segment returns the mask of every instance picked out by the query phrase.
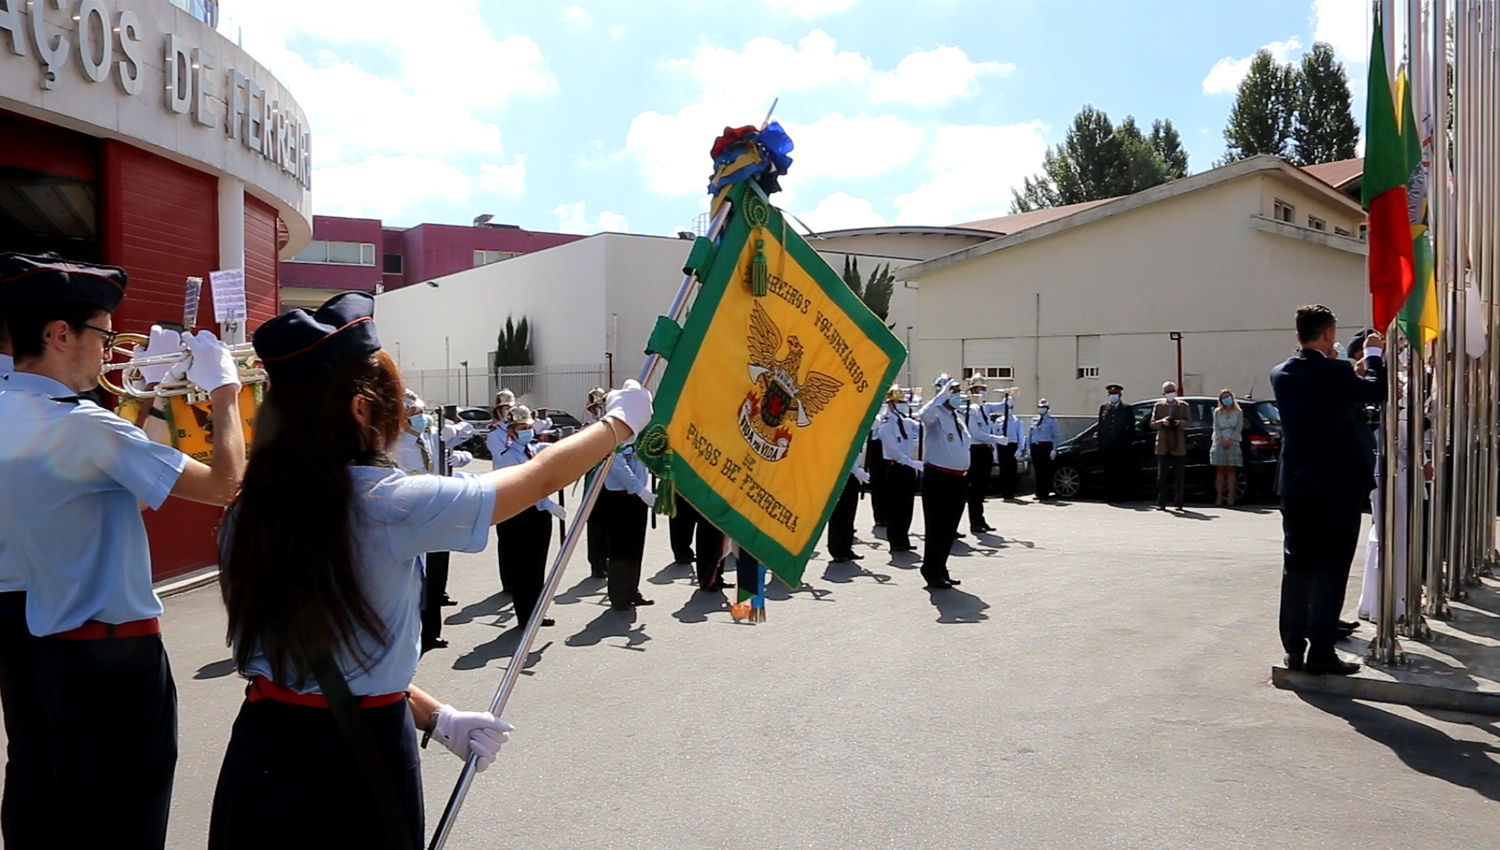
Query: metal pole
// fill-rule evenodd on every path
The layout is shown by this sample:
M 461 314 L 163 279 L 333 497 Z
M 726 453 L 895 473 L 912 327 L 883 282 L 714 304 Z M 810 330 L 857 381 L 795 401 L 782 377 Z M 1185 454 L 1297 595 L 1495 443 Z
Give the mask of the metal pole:
M 1447 461 L 1450 418 L 1447 406 L 1451 397 L 1448 358 L 1453 338 L 1451 300 L 1448 285 L 1449 266 L 1447 252 L 1451 219 L 1448 206 L 1448 131 L 1446 0 L 1433 0 L 1431 19 L 1432 45 L 1427 92 L 1432 107 L 1428 112 L 1432 117 L 1432 168 L 1429 180 L 1429 231 L 1432 235 L 1434 260 L 1434 287 L 1439 305 L 1439 335 L 1434 344 L 1431 435 L 1434 475 L 1431 487 L 1432 498 L 1427 557 L 1428 575 L 1425 613 L 1429 618 L 1451 618 L 1446 599 L 1447 534 L 1446 521 L 1449 506 Z
M 604 459 L 584 492 L 571 531 L 565 537 L 532 616 L 527 624 L 489 709 L 492 714 L 500 716 L 518 680 L 550 604 L 557 591 L 564 571 L 577 545 L 579 537 L 600 494 L 614 456 L 612 452 Z M 439 820 L 429 846 L 429 850 L 440 850 L 444 845 L 476 772 L 477 756 L 471 756 L 464 765 L 457 783 Z M 686 311 L 695 278 L 692 274 L 686 274 L 681 283 L 667 315 L 677 322 Z M 653 353 L 645 360 L 638 378 L 643 386 L 649 381 L 663 358 Z M 710 228 L 707 238 L 716 239 L 730 212 L 730 205 L 727 201 L 722 204 Z
M 1500 470 L 1497 466 L 1497 401 L 1500 397 L 1497 375 L 1500 371 L 1500 357 L 1492 338 L 1500 313 L 1500 299 L 1497 295 L 1495 226 L 1498 213 L 1495 190 L 1497 170 L 1496 98 L 1497 94 L 1496 49 L 1495 37 L 1497 8 L 1494 0 L 1487 0 L 1483 7 L 1481 52 L 1482 76 L 1481 118 L 1482 122 L 1481 191 L 1479 262 L 1483 281 L 1482 288 L 1487 301 L 1484 313 L 1489 339 L 1484 365 L 1485 376 L 1484 437 L 1484 487 L 1479 527 L 1483 544 L 1478 566 L 1482 575 L 1492 575 L 1495 564 L 1495 525 L 1497 490 L 1500 485 Z
M 1374 663 L 1392 665 L 1399 662 L 1399 650 L 1396 640 L 1395 567 L 1398 551 L 1396 543 L 1397 505 L 1396 491 L 1399 479 L 1398 461 L 1400 385 L 1399 349 L 1400 341 L 1398 321 L 1393 320 L 1386 329 L 1387 391 L 1381 414 L 1382 438 L 1380 442 L 1382 495 L 1379 610 L 1375 613 L 1377 634 L 1367 650 L 1367 658 Z
M 1424 567 L 1426 562 L 1425 525 L 1427 506 L 1425 480 L 1424 421 L 1426 392 L 1423 332 L 1418 326 L 1415 337 L 1408 340 L 1406 407 L 1407 412 L 1405 480 L 1408 498 L 1404 520 L 1407 524 L 1407 546 L 1403 556 L 1407 563 L 1406 581 L 1402 591 L 1406 601 L 1403 612 L 1406 624 L 1406 634 L 1419 638 L 1425 635 L 1422 604 Z M 1420 122 L 1424 114 L 1423 84 L 1428 76 L 1423 61 L 1425 47 L 1421 0 L 1407 0 L 1407 95 L 1413 122 Z M 1422 126 L 1418 123 L 1409 129 L 1416 134 L 1420 145 Z M 1409 165 L 1417 169 L 1424 169 L 1426 165 L 1420 161 Z
M 1469 210 L 1467 202 L 1470 148 L 1468 132 L 1472 117 L 1467 102 L 1470 86 L 1467 72 L 1468 50 L 1468 0 L 1456 0 L 1455 9 L 1453 169 L 1454 191 L 1448 207 L 1453 211 L 1449 241 L 1453 252 L 1444 258 L 1453 262 L 1449 272 L 1452 289 L 1452 444 L 1453 454 L 1449 525 L 1449 599 L 1454 600 L 1464 598 L 1467 554 L 1470 429 L 1468 410 L 1469 387 L 1466 270 Z

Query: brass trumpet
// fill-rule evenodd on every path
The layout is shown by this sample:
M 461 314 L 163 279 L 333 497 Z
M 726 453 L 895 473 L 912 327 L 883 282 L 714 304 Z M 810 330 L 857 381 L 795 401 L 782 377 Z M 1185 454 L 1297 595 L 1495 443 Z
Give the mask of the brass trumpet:
M 158 384 L 148 388 L 141 373 L 142 368 L 157 366 L 175 366 L 189 360 L 192 355 L 187 350 L 151 357 L 137 356 L 131 346 L 145 346 L 149 338 L 142 334 L 124 333 L 116 336 L 113 353 L 128 358 L 123 361 L 106 364 L 99 378 L 100 387 L 117 396 L 145 399 L 187 396 L 190 404 L 207 400 L 208 394 L 181 375 L 170 373 Z M 266 382 L 267 375 L 250 343 L 228 346 L 237 366 L 240 382 L 245 386 Z M 108 378 L 109 373 L 117 370 L 122 373 L 117 385 Z

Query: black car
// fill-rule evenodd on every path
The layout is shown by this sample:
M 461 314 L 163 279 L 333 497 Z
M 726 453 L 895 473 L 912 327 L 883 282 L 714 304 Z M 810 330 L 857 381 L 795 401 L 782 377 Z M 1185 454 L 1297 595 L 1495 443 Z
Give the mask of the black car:
M 540 442 L 555 442 L 574 433 L 582 428 L 583 424 L 579 419 L 568 412 L 556 409 L 538 408 L 534 414 L 539 418 L 551 419 L 552 427 L 537 434 Z
M 466 406 L 460 406 L 453 409 L 459 419 L 473 426 L 474 432 L 469 438 L 453 448 L 470 452 L 477 458 L 486 460 L 490 459 L 486 438 L 492 426 L 492 412 L 489 408 Z
M 1237 478 L 1238 500 L 1274 494 L 1281 439 L 1281 415 L 1272 400 L 1239 400 L 1244 416 L 1242 451 L 1244 463 Z M 1053 487 L 1058 497 L 1066 499 L 1104 493 L 1104 457 L 1099 447 L 1096 423 L 1057 447 Z M 1219 401 L 1216 397 L 1187 397 L 1180 399 L 1189 405 L 1192 420 L 1187 430 L 1186 485 L 1188 492 L 1200 496 L 1213 495 L 1215 470 L 1208 461 L 1212 430 L 1212 414 Z M 1156 490 L 1156 433 L 1150 426 L 1151 414 L 1157 399 L 1132 403 L 1135 425 L 1132 440 L 1132 452 L 1136 460 L 1135 490 L 1140 495 L 1154 498 Z

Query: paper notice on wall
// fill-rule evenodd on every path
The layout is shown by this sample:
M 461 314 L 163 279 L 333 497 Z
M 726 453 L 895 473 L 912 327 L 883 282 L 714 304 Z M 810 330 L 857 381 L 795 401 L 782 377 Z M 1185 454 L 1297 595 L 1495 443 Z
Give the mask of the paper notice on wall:
M 183 320 L 183 329 L 191 332 L 196 327 L 201 295 L 202 277 L 187 277 L 186 285 Z
M 245 278 L 243 269 L 210 271 L 210 282 L 215 316 L 215 320 L 220 323 L 248 319 L 245 291 Z

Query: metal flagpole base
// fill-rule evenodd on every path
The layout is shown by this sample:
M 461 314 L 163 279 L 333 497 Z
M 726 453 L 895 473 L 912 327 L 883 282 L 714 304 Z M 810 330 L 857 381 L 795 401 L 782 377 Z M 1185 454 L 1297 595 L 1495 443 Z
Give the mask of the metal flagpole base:
M 1383 652 L 1377 642 L 1372 642 L 1364 654 L 1364 660 L 1367 665 L 1378 667 L 1394 667 L 1405 666 L 1408 662 L 1406 654 L 1401 645 L 1399 638 L 1391 637 L 1388 651 Z

